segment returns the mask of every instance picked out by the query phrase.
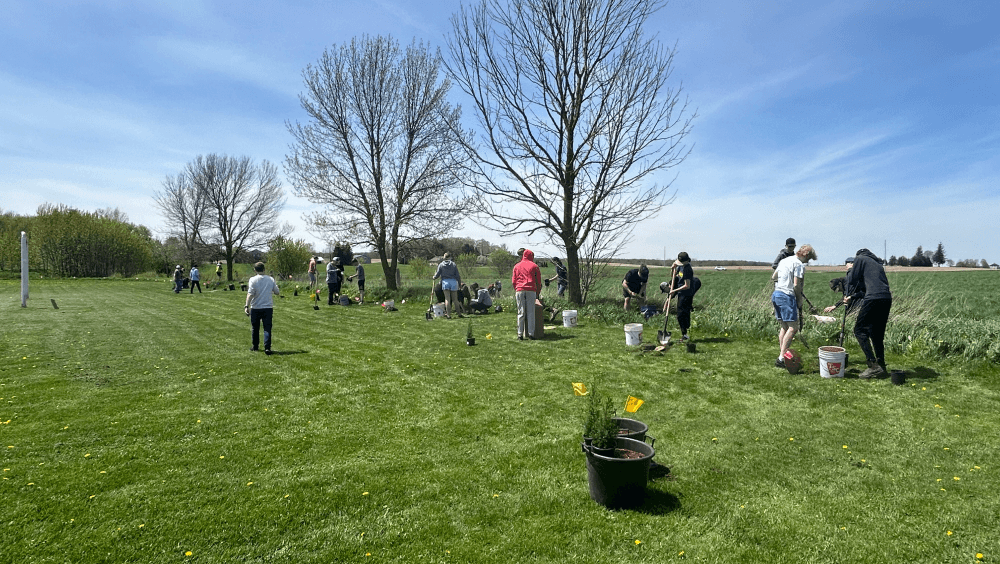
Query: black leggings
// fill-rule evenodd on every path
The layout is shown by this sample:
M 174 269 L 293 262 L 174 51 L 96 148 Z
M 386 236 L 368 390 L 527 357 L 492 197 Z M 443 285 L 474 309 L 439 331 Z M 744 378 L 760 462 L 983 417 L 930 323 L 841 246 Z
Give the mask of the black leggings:
M 691 324 L 690 318 L 693 307 L 693 296 L 688 296 L 678 295 L 677 310 L 677 318 L 679 327 L 681 328 L 682 334 L 687 334 Z
M 875 299 L 862 301 L 855 324 L 854 333 L 863 352 L 869 362 L 884 361 L 884 338 L 892 301 L 890 297 L 885 299 Z

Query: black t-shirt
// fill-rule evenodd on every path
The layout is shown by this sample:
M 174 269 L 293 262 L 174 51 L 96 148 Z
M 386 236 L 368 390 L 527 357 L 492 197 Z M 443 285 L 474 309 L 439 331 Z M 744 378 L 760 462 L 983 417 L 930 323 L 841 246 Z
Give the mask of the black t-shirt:
M 639 269 L 633 269 L 628 271 L 625 276 L 624 281 L 631 292 L 638 292 L 642 289 L 642 285 L 646 283 L 648 279 L 648 272 L 645 278 L 641 276 Z
M 675 288 L 683 287 L 685 281 L 689 281 L 689 287 L 685 290 L 678 292 L 678 295 L 685 296 L 693 296 L 695 292 L 693 270 L 690 263 L 684 263 L 676 275 Z

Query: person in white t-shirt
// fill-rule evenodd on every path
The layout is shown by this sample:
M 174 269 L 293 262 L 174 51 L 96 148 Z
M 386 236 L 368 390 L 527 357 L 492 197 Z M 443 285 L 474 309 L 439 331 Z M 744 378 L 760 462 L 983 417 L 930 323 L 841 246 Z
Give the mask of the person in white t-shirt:
M 265 267 L 263 263 L 259 262 L 254 265 L 254 270 L 258 273 L 249 280 L 245 309 L 245 313 L 250 317 L 252 328 L 252 351 L 259 351 L 259 336 L 260 326 L 263 325 L 264 339 L 264 352 L 268 355 L 272 354 L 271 347 L 271 337 L 273 306 L 273 300 L 272 295 L 280 295 L 280 290 L 272 277 L 263 274 Z
M 817 255 L 811 245 L 806 244 L 801 246 L 795 255 L 782 259 L 772 275 L 772 279 L 775 283 L 775 288 L 772 294 L 772 303 L 776 318 L 780 324 L 779 337 L 780 352 L 774 366 L 784 368 L 784 355 L 791 343 L 797 331 L 798 305 L 803 302 L 802 291 L 806 264 L 809 260 L 816 259 Z

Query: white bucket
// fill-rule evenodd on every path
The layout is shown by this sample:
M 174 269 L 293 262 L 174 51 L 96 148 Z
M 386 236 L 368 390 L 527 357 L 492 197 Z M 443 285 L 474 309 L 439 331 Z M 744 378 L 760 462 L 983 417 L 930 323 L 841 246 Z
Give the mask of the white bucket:
M 843 378 L 846 367 L 846 351 L 843 347 L 829 346 L 824 346 L 819 348 L 819 357 L 820 373 L 823 378 Z
M 434 317 L 444 317 L 445 313 L 445 303 L 437 303 L 432 305 Z
M 627 346 L 639 346 L 642 342 L 643 325 L 641 324 L 631 323 L 633 324 L 625 324 L 624 328 Z
M 569 328 L 577 326 L 577 310 L 566 310 L 562 312 L 563 318 L 563 326 Z
M 386 308 L 393 308 L 394 306 L 394 300 L 387 300 L 382 303 L 382 306 Z

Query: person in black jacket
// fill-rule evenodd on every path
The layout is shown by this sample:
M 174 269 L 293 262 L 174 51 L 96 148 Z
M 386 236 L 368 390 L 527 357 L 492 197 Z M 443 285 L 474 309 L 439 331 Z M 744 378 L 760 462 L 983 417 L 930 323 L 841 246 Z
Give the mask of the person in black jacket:
M 846 282 L 847 291 L 842 301 L 824 310 L 829 313 L 841 305 L 850 307 L 852 302 L 856 303 L 861 300 L 853 333 L 866 357 L 868 368 L 859 375 L 860 378 L 876 378 L 887 373 L 884 357 L 884 337 L 892 301 L 892 296 L 881 259 L 867 249 L 861 249 L 857 251 L 852 268 L 848 271 Z
M 771 266 L 772 270 L 776 270 L 778 265 L 783 259 L 794 255 L 796 242 L 794 238 L 788 238 L 786 241 L 785 246 L 779 253 Z

